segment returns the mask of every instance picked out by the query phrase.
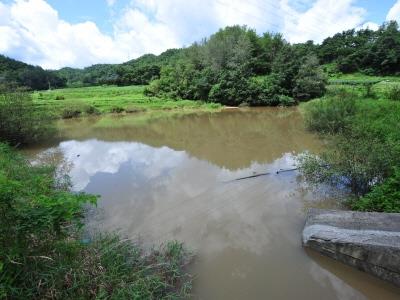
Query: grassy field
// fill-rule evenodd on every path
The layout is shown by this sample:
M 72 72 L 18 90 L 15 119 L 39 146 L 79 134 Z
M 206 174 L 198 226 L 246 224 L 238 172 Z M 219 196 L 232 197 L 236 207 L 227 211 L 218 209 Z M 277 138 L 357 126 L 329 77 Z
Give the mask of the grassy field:
M 400 76 L 375 76 L 367 75 L 360 73 L 354 73 L 350 74 L 340 74 L 330 77 L 329 82 L 334 82 L 337 80 L 345 80 L 364 81 L 375 81 L 392 82 L 396 82 L 400 83 Z
M 198 101 L 164 99 L 152 97 L 148 97 L 144 95 L 145 86 L 128 86 L 124 87 L 110 86 L 98 86 L 94 87 L 72 88 L 59 89 L 50 91 L 35 92 L 33 95 L 34 101 L 37 105 L 50 106 L 54 113 L 65 118 L 76 117 L 82 115 L 86 115 L 108 113 L 131 113 L 143 111 L 180 110 L 215 110 L 221 108 L 220 104 L 212 103 L 206 103 Z
M 371 76 L 358 73 L 351 74 L 344 74 L 332 76 L 329 79 L 329 83 L 327 87 L 328 91 L 333 91 L 339 89 L 344 89 L 350 91 L 365 99 L 383 99 L 394 98 L 388 94 L 399 94 L 400 88 L 400 76 Z

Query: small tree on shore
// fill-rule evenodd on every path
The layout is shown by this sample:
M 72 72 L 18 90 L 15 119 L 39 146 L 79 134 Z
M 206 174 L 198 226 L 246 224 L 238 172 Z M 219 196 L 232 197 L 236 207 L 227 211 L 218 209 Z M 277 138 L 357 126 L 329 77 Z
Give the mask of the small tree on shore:
M 33 100 L 30 94 L 24 91 L 15 91 L 11 92 L 0 92 L 0 142 L 6 142 L 12 145 L 27 144 L 36 142 L 50 136 L 55 130 L 52 119 L 53 118 L 49 111 L 34 104 Z
M 319 97 L 323 96 L 326 90 L 327 79 L 315 55 L 311 55 L 306 58 L 304 62 L 301 66 L 297 75 L 295 79 L 295 85 L 293 90 L 293 94 L 296 99 L 300 101 L 306 101 L 310 99 Z

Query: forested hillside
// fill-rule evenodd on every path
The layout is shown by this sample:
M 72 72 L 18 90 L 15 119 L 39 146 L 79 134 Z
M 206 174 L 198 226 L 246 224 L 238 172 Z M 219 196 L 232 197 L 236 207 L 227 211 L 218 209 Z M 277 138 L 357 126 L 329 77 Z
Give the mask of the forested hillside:
M 324 40 L 322 44 L 317 47 L 320 60 L 323 64 L 335 62 L 338 70 L 344 73 L 361 72 L 370 75 L 400 75 L 400 34 L 397 22 L 390 22 L 382 26 L 376 31 L 366 29 L 357 31 L 354 29 L 342 32 L 335 35 Z
M 135 59 L 122 64 L 98 64 L 83 69 L 69 68 L 63 68 L 57 71 L 56 72 L 58 76 L 65 78 L 69 87 L 77 87 L 99 85 L 103 84 L 130 85 L 147 85 L 151 80 L 159 78 L 161 67 L 169 64 L 176 60 L 183 51 L 183 49 L 170 49 L 159 55 L 147 54 Z
M 65 80 L 54 72 L 45 70 L 38 66 L 34 66 L 0 55 L 0 87 L 6 88 L 15 87 L 25 87 L 32 90 L 43 90 L 51 88 L 55 88 L 64 87 L 66 84 Z

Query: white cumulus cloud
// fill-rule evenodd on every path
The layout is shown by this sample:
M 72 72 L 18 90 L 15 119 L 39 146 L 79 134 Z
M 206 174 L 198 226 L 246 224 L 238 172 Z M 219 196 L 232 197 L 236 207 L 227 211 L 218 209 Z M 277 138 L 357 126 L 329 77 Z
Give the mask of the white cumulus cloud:
M 108 35 L 101 32 L 96 24 L 90 21 L 74 24 L 69 23 L 61 19 L 56 11 L 45 0 L 15 0 L 12 4 L 8 5 L 0 3 L 0 53 L 37 65 L 53 69 L 68 66 L 82 67 L 97 63 L 113 63 L 122 62 L 148 52 L 159 53 L 166 49 L 179 46 L 178 42 L 174 39 L 173 34 L 165 25 L 150 22 L 147 16 L 137 11 L 127 10 L 115 26 L 114 34 Z
M 288 40 L 292 42 L 303 42 L 307 40 L 313 40 L 317 42 L 321 42 L 325 38 L 343 30 L 354 28 L 362 25 L 365 21 L 366 10 L 354 5 L 355 1 L 353 0 L 318 0 L 313 2 L 310 8 L 302 12 L 299 12 L 292 8 L 289 0 L 284 0 L 282 3 L 285 21 L 283 32 Z
M 386 19 L 388 21 L 394 20 L 398 22 L 400 22 L 400 0 L 398 0 L 389 11 L 387 16 Z
M 34 64 L 40 65 L 46 68 L 57 68 L 65 66 L 82 67 L 97 63 L 114 63 L 126 61 L 147 53 L 158 54 L 170 48 L 187 46 L 208 36 L 222 27 L 235 24 L 246 25 L 260 33 L 267 31 L 283 32 L 285 38 L 291 42 L 302 42 L 311 39 L 319 42 L 323 39 L 340 31 L 356 27 L 367 27 L 374 29 L 376 25 L 365 20 L 366 10 L 357 6 L 354 0 L 193 0 L 133 0 L 123 9 L 117 11 L 115 7 L 116 0 L 106 0 L 103 4 L 109 6 L 112 25 L 111 33 L 107 34 L 103 33 L 94 22 L 89 21 L 73 24 L 61 19 L 57 11 L 44 0 L 15 0 L 8 4 L 0 3 L 0 53 Z M 400 1 L 392 9 L 389 15 L 396 16 Z
M 360 26 L 357 27 L 357 29 L 363 29 L 378 30 L 380 25 L 373 22 L 366 22 Z
M 116 0 L 106 0 L 106 1 L 108 5 L 109 6 L 113 6 L 116 2 Z

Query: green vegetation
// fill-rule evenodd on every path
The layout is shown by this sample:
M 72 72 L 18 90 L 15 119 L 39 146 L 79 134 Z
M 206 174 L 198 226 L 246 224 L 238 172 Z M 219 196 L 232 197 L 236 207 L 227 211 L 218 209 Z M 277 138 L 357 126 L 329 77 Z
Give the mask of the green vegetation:
M 145 86 L 129 86 L 125 87 L 107 86 L 96 86 L 98 87 L 69 88 L 43 92 L 35 92 L 33 95 L 35 105 L 39 107 L 44 107 L 49 109 L 56 115 L 65 118 L 70 118 L 85 115 L 93 115 L 112 112 L 117 113 L 125 112 L 130 113 L 145 111 L 178 109 L 179 110 L 212 110 L 221 107 L 217 104 L 198 102 L 198 101 L 166 99 L 154 97 L 148 97 L 143 94 Z
M 0 55 L 0 141 L 13 145 L 34 143 L 54 133 L 53 120 L 58 117 L 69 118 L 107 113 L 121 114 L 149 111 L 134 122 L 143 122 L 166 110 L 192 111 L 217 109 L 224 105 L 246 106 L 281 105 L 288 106 L 315 98 L 319 98 L 302 106 L 308 128 L 325 136 L 328 141 L 328 149 L 318 156 L 306 154 L 300 158 L 301 169 L 306 178 L 312 183 L 327 183 L 339 187 L 346 187 L 352 194 L 350 205 L 354 210 L 400 212 L 400 78 L 400 32 L 396 22 L 385 23 L 379 30 L 349 30 L 328 38 L 319 46 L 311 42 L 291 45 L 279 34 L 266 33 L 260 36 L 247 27 L 236 26 L 223 28 L 208 38 L 187 48 L 169 50 L 158 56 L 149 55 L 121 64 L 103 64 L 80 69 L 66 68 L 56 71 L 45 70 Z M 189 256 L 182 245 L 173 241 L 158 249 L 144 250 L 138 245 L 114 235 L 99 235 L 85 239 L 82 232 L 85 207 L 96 203 L 97 197 L 70 191 L 69 179 L 48 166 L 35 166 L 0 142 L 0 298 L 13 299 L 87 299 L 171 299 L 188 297 L 191 289 L 191 278 L 185 271 Z M 111 118 L 102 121 L 113 123 Z
M 392 212 L 400 212 L 400 170 L 397 168 L 395 168 L 392 176 L 387 179 L 380 185 L 375 186 L 370 193 L 354 202 L 352 205 L 353 209 L 364 211 Z
M 96 204 L 97 197 L 81 193 L 72 193 L 68 176 L 58 173 L 52 166 L 34 166 L 4 143 L 0 144 L 0 298 L 11 299 L 90 299 L 94 298 L 109 299 L 162 299 L 187 298 L 191 289 L 191 277 L 183 271 L 190 257 L 181 244 L 171 241 L 158 249 L 144 250 L 138 245 L 111 234 L 94 236 L 83 239 L 83 220 L 86 205 Z M 32 95 L 24 91 L 0 93 L 0 141 L 7 142 L 15 145 L 33 143 L 48 136 L 54 131 L 52 114 L 49 105 L 37 105 L 32 99 Z M 96 109 L 87 109 L 85 113 L 90 114 L 97 113 Z M 73 117 L 81 113 L 76 110 L 70 110 Z M 64 101 L 65 97 L 58 95 L 56 101 Z
M 52 120 L 53 118 L 48 109 L 35 105 L 30 94 L 23 91 L 17 91 L 13 92 L 0 92 L 0 141 L 7 142 L 13 145 L 33 143 L 48 138 L 55 130 Z
M 342 32 L 335 35 L 324 40 L 318 48 L 318 53 L 322 63 L 330 63 L 335 62 L 337 65 L 337 71 L 344 73 L 348 73 L 361 72 L 368 75 L 398 75 L 400 72 L 400 33 L 396 22 L 392 21 L 381 26 L 378 30 L 374 31 L 369 29 L 356 30 L 354 29 Z
M 40 67 L 37 67 L 26 64 L 4 56 L 0 54 L 0 87 L 5 86 L 6 88 L 23 87 L 33 90 L 43 90 L 47 89 L 54 88 L 64 87 L 66 83 L 64 79 L 58 76 L 52 71 L 48 71 L 44 70 Z
M 303 106 L 307 126 L 310 130 L 321 133 L 328 139 L 327 149 L 319 156 L 307 154 L 300 158 L 300 164 L 304 175 L 311 183 L 327 183 L 337 186 L 343 186 L 348 187 L 354 196 L 351 205 L 354 209 L 392 212 L 400 210 L 398 193 L 396 189 L 399 181 L 398 168 L 400 164 L 400 103 L 391 99 L 388 92 L 394 87 L 388 83 L 384 85 L 380 83 L 372 86 L 372 88 L 362 87 L 353 88 L 347 87 L 331 88 L 325 97 L 308 103 Z M 367 97 L 366 89 L 370 90 Z
M 82 69 L 66 68 L 65 67 L 55 72 L 60 77 L 65 79 L 69 87 L 77 87 L 99 85 L 107 84 L 123 86 L 132 85 L 147 85 L 150 81 L 159 78 L 161 66 L 166 65 L 175 60 L 181 55 L 183 49 L 171 49 L 166 51 L 158 56 L 151 54 L 147 54 L 135 59 L 122 64 L 98 64 Z
M 293 45 L 284 40 L 281 34 L 264 33 L 261 37 L 248 27 L 233 26 L 222 29 L 208 38 L 187 48 L 168 50 L 158 56 L 149 54 L 122 64 L 100 64 L 81 69 L 66 68 L 56 71 L 47 71 L 1 56 L 0 61 L 0 84 L 23 86 L 36 90 L 62 87 L 66 84 L 70 87 L 97 86 L 102 84 L 123 86 L 151 84 L 144 90 L 147 96 L 157 96 L 161 98 L 198 100 L 236 106 L 241 104 L 254 106 L 267 105 L 292 105 L 298 102 L 320 97 L 325 93 L 327 80 L 325 74 L 329 75 L 331 84 L 356 86 L 361 84 L 369 88 L 382 79 L 400 81 L 393 76 L 400 74 L 400 33 L 396 21 L 383 24 L 377 31 L 366 29 L 344 31 L 324 40 L 320 46 L 311 41 Z M 86 110 L 97 112 L 105 111 L 100 107 L 76 109 L 76 105 L 83 105 L 75 102 L 63 115 L 67 117 L 82 114 Z M 106 111 L 119 111 L 126 110 L 126 106 L 116 103 L 113 110 L 109 105 Z M 141 106 L 135 103 L 133 110 Z M 56 99 L 62 100 L 63 94 Z
M 56 173 L 54 168 L 46 166 L 33 166 L 21 156 L 14 152 L 6 145 L 0 143 L 0 298 L 17 299 L 42 299 L 46 298 L 59 299 L 170 299 L 187 297 L 191 288 L 191 277 L 183 271 L 190 258 L 182 245 L 176 242 L 167 243 L 159 249 L 152 249 L 146 252 L 139 246 L 127 240 L 121 240 L 115 235 L 99 235 L 88 240 L 82 238 L 81 230 L 85 204 L 95 204 L 96 196 L 69 192 L 69 179 Z
M 161 68 L 160 79 L 153 81 L 146 90 L 147 95 L 156 95 L 177 98 L 208 101 L 229 105 L 236 105 L 245 104 L 253 106 L 270 105 L 289 105 L 315 97 L 321 96 L 325 90 L 326 78 L 319 66 L 317 57 L 311 52 L 307 52 L 308 45 L 291 45 L 283 39 L 281 35 L 266 33 L 261 37 L 246 27 L 234 26 L 223 29 L 200 43 L 196 43 L 184 50 L 182 56 L 171 64 Z

